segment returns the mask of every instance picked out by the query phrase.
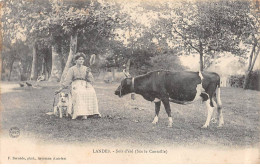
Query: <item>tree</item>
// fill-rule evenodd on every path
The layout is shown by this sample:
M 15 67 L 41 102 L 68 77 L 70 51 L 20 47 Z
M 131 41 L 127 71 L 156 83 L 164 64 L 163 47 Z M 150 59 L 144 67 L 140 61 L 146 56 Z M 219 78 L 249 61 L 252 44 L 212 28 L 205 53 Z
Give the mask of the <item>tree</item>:
M 65 67 L 63 71 L 62 78 L 61 80 L 63 81 L 69 68 L 72 64 L 72 60 L 74 55 L 79 47 L 77 46 L 78 40 L 78 33 L 82 36 L 91 36 L 87 39 L 93 39 L 96 44 L 104 38 L 108 38 L 112 28 L 115 23 L 116 19 L 116 15 L 118 10 L 115 5 L 111 4 L 112 3 L 104 2 L 100 3 L 96 1 L 88 1 L 78 4 L 68 3 L 61 7 L 65 8 L 64 16 L 60 21 L 66 33 L 70 34 L 70 48 L 69 55 Z M 84 41 L 85 46 L 87 41 Z
M 4 1 L 4 14 L 2 18 L 4 35 L 5 39 L 9 38 L 10 40 L 5 41 L 9 43 L 9 45 L 13 45 L 18 42 L 21 41 L 27 45 L 31 45 L 33 49 L 32 48 L 33 57 L 31 73 L 31 79 L 36 80 L 38 71 L 37 69 L 38 63 L 37 58 L 38 60 L 37 46 L 39 42 L 37 38 L 48 37 L 46 30 L 44 27 L 45 25 L 44 14 L 48 13 L 50 8 L 48 1 L 39 1 L 37 0 L 33 2 L 20 0 L 14 1 L 12 0 L 8 1 Z
M 168 16 L 174 8 L 169 9 L 169 5 L 172 7 L 176 3 L 170 2 L 166 5 L 165 2 L 160 2 L 152 3 L 143 1 L 141 2 L 134 2 L 121 4 L 122 9 L 119 15 L 124 16 L 121 20 L 120 24 L 115 32 L 119 32 L 117 36 L 116 34 L 114 40 L 121 42 L 121 45 L 113 46 L 114 55 L 113 59 L 115 62 L 115 64 L 122 68 L 130 59 L 131 63 L 131 71 L 136 73 L 144 73 L 155 68 L 159 68 L 163 66 L 164 61 L 159 62 L 158 59 L 165 60 L 171 60 L 172 64 L 176 64 L 180 63 L 177 57 L 180 51 L 180 47 L 176 46 L 175 40 L 173 36 L 171 31 L 168 26 L 170 21 Z M 151 60 L 156 60 L 157 64 L 153 66 L 154 61 Z M 157 65 L 161 63 L 161 66 Z M 132 69 L 136 69 L 134 72 Z
M 213 55 L 212 52 L 229 52 L 233 53 L 237 55 L 242 55 L 246 51 L 239 47 L 240 41 L 240 32 L 236 29 L 243 26 L 238 20 L 242 17 L 243 19 L 245 15 L 245 11 L 247 11 L 247 2 L 238 0 L 234 1 L 224 0 L 218 1 L 181 2 L 181 7 L 176 7 L 174 11 L 177 16 L 171 18 L 171 23 L 169 27 L 185 49 L 189 51 L 192 50 L 200 54 L 200 70 L 203 71 L 204 67 L 204 60 L 206 53 L 208 56 Z
M 60 81 L 60 80 L 62 73 L 62 66 L 61 49 L 61 37 L 59 36 L 54 36 L 53 39 L 53 43 L 51 48 L 52 52 L 52 65 L 51 72 L 50 76 L 49 81 Z
M 249 24 L 246 24 L 246 28 L 247 32 L 242 34 L 244 38 L 245 43 L 252 46 L 252 49 L 250 53 L 249 58 L 248 68 L 245 74 L 245 77 L 243 87 L 244 89 L 248 89 L 250 76 L 252 72 L 257 58 L 259 54 L 260 45 L 259 42 L 260 41 L 259 36 L 259 6 L 258 1 L 255 1 L 255 3 L 251 3 L 250 9 L 251 9 L 249 14 L 248 12 L 248 19 L 247 17 L 248 22 L 245 22 Z
M 36 80 L 37 78 L 38 73 L 37 66 L 38 62 L 37 64 L 38 61 L 37 50 L 38 49 L 36 43 L 34 43 L 33 46 L 33 55 L 32 68 L 31 73 L 30 80 Z
M 32 51 L 33 55 L 32 67 L 31 72 L 32 70 L 31 78 L 33 79 L 37 78 L 37 71 L 36 67 L 39 65 L 37 60 L 40 54 L 37 49 L 37 45 L 41 45 L 44 40 L 55 46 L 47 46 L 52 48 L 53 61 L 50 80 L 60 80 L 58 71 L 63 71 L 63 78 L 66 74 L 66 72 L 71 65 L 72 59 L 78 48 L 77 44 L 78 33 L 81 36 L 89 36 L 88 33 L 95 31 L 94 36 L 89 35 L 96 43 L 110 37 L 109 36 L 111 29 L 116 21 L 118 9 L 116 9 L 116 5 L 112 2 L 84 1 L 79 1 L 76 3 L 68 1 L 61 1 L 57 0 L 51 1 L 42 1 L 38 0 L 32 1 L 25 1 L 19 0 L 15 1 L 5 1 L 5 16 L 3 20 L 5 24 L 4 29 L 9 33 L 5 33 L 14 41 L 21 40 L 16 37 L 22 35 L 26 39 L 22 40 L 29 45 L 34 46 Z M 67 58 L 61 57 L 65 54 L 63 52 L 65 49 L 61 46 L 68 36 L 70 37 L 70 43 L 69 56 Z M 62 63 L 58 62 L 61 60 L 66 60 L 64 71 Z M 87 44 L 84 40 L 83 47 L 86 47 Z

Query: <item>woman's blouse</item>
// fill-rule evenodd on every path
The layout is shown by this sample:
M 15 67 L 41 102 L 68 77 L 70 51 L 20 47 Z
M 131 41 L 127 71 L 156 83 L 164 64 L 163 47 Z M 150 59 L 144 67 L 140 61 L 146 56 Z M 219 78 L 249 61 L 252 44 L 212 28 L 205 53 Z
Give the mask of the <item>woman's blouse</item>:
M 67 73 L 66 77 L 63 83 L 62 82 L 62 87 L 68 87 L 71 83 L 72 82 L 75 80 L 84 80 L 88 82 L 93 82 L 94 80 L 94 78 L 91 72 L 91 69 L 85 66 L 77 67 L 76 65 L 70 68 L 69 69 Z

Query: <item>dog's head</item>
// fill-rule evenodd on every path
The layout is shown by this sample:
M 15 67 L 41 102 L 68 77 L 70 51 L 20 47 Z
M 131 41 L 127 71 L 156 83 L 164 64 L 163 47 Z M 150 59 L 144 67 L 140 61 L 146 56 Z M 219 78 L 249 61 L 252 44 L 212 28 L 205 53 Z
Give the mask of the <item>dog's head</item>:
M 67 102 L 68 98 L 68 93 L 61 92 L 60 94 L 59 92 L 59 95 L 60 101 L 64 103 Z

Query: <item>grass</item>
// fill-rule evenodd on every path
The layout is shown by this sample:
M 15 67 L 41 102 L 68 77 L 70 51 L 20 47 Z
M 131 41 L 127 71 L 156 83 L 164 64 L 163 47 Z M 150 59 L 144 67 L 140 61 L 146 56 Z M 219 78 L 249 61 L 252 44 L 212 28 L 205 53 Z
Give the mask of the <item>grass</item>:
M 136 94 L 136 100 L 131 100 L 130 95 L 120 98 L 114 95 L 114 91 L 119 84 L 114 84 L 96 83 L 94 87 L 98 96 L 99 108 L 102 118 L 90 118 L 86 120 L 72 120 L 65 118 L 61 119 L 52 115 L 48 115 L 45 113 L 52 111 L 52 107 L 54 92 L 58 87 L 53 84 L 42 83 L 43 87 L 41 89 L 25 88 L 14 88 L 14 91 L 8 92 L 3 92 L 1 97 L 2 107 L 1 126 L 5 136 L 11 127 L 18 127 L 21 132 L 20 137 L 29 138 L 33 138 L 40 141 L 63 143 L 74 143 L 76 142 L 94 144 L 100 144 L 112 146 L 128 145 L 131 146 L 155 146 L 159 145 L 164 146 L 195 146 L 228 147 L 255 147 L 259 142 L 259 107 L 260 93 L 256 91 L 239 89 L 240 88 L 221 88 L 221 97 L 223 105 L 223 111 L 225 124 L 222 129 L 217 128 L 217 123 L 211 123 L 208 129 L 199 128 L 205 123 L 206 117 L 206 107 L 199 102 L 188 105 L 180 105 L 171 103 L 173 119 L 173 128 L 167 128 L 167 115 L 162 105 L 159 117 L 159 122 L 156 126 L 151 123 L 154 116 L 154 104 L 145 100 L 140 96 Z M 10 83 L 2 83 L 2 85 L 10 85 Z

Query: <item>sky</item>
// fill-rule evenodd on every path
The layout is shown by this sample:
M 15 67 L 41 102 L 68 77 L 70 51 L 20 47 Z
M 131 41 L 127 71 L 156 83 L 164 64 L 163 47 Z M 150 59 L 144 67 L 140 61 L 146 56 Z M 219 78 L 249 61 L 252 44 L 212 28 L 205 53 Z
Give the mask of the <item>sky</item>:
M 248 67 L 248 60 L 245 62 L 247 62 L 246 65 L 240 64 L 239 62 L 239 58 L 234 56 L 230 54 L 226 54 L 228 55 L 222 57 L 218 59 L 217 60 L 218 63 L 215 65 L 214 64 L 206 71 L 214 71 L 224 76 L 236 74 L 240 74 L 243 75 L 247 69 Z M 187 70 L 195 71 L 199 71 L 199 55 L 189 55 L 185 56 L 181 56 L 179 57 L 182 64 L 184 66 L 188 68 Z M 260 58 L 258 57 L 257 59 L 253 70 L 260 69 Z

